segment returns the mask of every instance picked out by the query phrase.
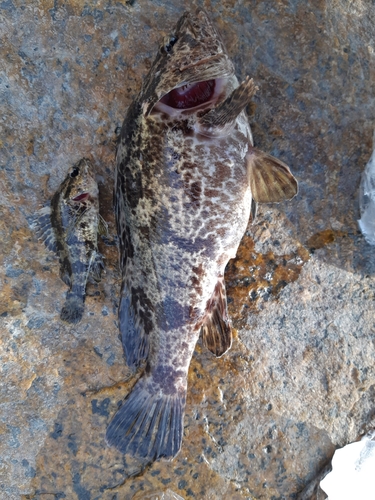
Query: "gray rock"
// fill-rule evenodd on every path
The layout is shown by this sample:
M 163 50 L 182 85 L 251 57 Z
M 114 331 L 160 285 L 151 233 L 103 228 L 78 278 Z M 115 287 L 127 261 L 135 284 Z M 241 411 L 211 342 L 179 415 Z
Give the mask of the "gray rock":
M 374 414 L 374 253 L 358 230 L 358 189 L 362 172 L 370 156 L 375 118 L 375 12 L 371 2 L 322 1 L 205 2 L 226 42 L 240 78 L 251 75 L 260 89 L 249 112 L 256 145 L 288 163 L 300 182 L 300 193 L 292 203 L 260 207 L 257 221 L 248 227 L 236 261 L 229 263 L 227 275 L 229 306 L 238 335 L 230 353 L 217 361 L 198 344 L 190 371 L 184 442 L 181 453 L 173 463 L 157 462 L 142 473 L 137 463 L 105 446 L 104 431 L 118 404 L 135 383 L 125 366 L 115 318 L 119 288 L 116 247 L 101 245 L 107 267 L 103 282 L 88 289 L 83 321 L 74 327 L 60 323 L 59 314 L 67 289 L 58 276 L 58 263 L 31 231 L 27 221 L 61 183 L 67 167 L 82 157 L 92 157 L 100 180 L 101 212 L 113 234 L 112 194 L 116 131 L 156 52 L 158 41 L 191 3 L 137 1 L 90 3 L 41 1 L 21 4 L 11 0 L 0 3 L 1 62 L 0 67 L 0 180 L 1 186 L 0 351 L 2 382 L 0 386 L 0 497 L 10 499 L 130 499 L 135 495 L 170 490 L 184 498 L 294 499 L 330 460 L 335 448 L 354 440 L 367 429 Z

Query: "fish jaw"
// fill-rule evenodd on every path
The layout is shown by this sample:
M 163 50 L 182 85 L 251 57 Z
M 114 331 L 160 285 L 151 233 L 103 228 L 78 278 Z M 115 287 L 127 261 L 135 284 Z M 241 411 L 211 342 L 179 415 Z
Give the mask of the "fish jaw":
M 201 9 L 194 14 L 186 12 L 178 22 L 169 40 L 176 40 L 168 51 L 168 43 L 163 41 L 153 65 L 145 80 L 139 100 L 143 102 L 143 114 L 148 116 L 157 102 L 174 89 L 199 82 L 234 76 L 234 68 L 221 39 L 206 13 Z

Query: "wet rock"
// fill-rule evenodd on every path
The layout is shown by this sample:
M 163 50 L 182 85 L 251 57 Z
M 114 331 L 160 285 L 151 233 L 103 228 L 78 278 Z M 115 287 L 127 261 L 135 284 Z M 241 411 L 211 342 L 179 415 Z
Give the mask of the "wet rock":
M 91 157 L 98 174 L 102 214 L 114 234 L 112 199 L 115 141 L 128 104 L 140 88 L 142 78 L 152 62 L 158 43 L 190 3 L 137 1 L 65 2 L 7 0 L 0 3 L 1 62 L 0 89 L 0 151 L 1 215 L 0 318 L 1 330 L 0 496 L 9 499 L 131 499 L 169 490 L 183 498 L 277 499 L 296 498 L 330 460 L 335 448 L 354 440 L 367 429 L 374 414 L 374 320 L 375 254 L 358 230 L 358 189 L 362 171 L 371 155 L 375 112 L 374 97 L 375 12 L 369 2 L 320 1 L 205 2 L 226 42 L 240 78 L 250 75 L 261 88 L 249 110 L 256 145 L 287 162 L 299 181 L 300 193 L 291 203 L 260 207 L 257 221 L 249 226 L 236 260 L 229 263 L 227 273 L 229 308 L 238 332 L 231 352 L 217 360 L 198 345 L 190 368 L 183 448 L 173 463 L 158 462 L 142 472 L 137 462 L 105 446 L 104 436 L 107 423 L 135 381 L 125 366 L 116 321 L 119 286 L 116 247 L 101 244 L 107 271 L 101 283 L 88 289 L 83 321 L 72 328 L 58 319 L 67 288 L 59 278 L 58 263 L 30 230 L 28 220 L 64 179 L 67 167 L 83 157 Z

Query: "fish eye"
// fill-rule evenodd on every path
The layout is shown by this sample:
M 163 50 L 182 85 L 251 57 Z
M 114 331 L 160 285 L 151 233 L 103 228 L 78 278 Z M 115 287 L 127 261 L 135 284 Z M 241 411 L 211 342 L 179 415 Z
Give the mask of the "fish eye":
M 164 41 L 163 46 L 162 48 L 165 53 L 170 53 L 172 49 L 173 45 L 174 46 L 178 39 L 176 36 L 172 35 L 170 36 L 165 38 Z
M 79 172 L 79 168 L 75 167 L 73 167 L 72 171 L 70 173 L 70 177 L 73 178 L 77 176 L 78 176 Z

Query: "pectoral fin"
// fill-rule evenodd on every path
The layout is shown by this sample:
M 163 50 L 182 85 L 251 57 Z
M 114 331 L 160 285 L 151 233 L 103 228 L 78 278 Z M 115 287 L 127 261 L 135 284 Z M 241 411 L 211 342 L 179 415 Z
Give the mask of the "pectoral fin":
M 234 121 L 244 108 L 248 105 L 258 88 L 254 84 L 253 80 L 246 77 L 245 81 L 242 82 L 241 85 L 234 90 L 231 95 L 215 108 L 211 110 L 200 119 L 200 123 L 204 126 L 209 127 L 222 127 Z
M 231 328 L 228 316 L 225 286 L 224 279 L 220 278 L 216 286 L 213 294 L 207 305 L 205 321 L 202 326 L 202 336 L 203 342 L 210 351 L 218 357 L 222 356 L 231 346 L 232 340 Z
M 250 147 L 247 157 L 249 178 L 252 196 L 255 202 L 260 203 L 279 202 L 293 198 L 298 193 L 298 184 L 287 165 L 281 161 L 270 155 L 255 148 Z

